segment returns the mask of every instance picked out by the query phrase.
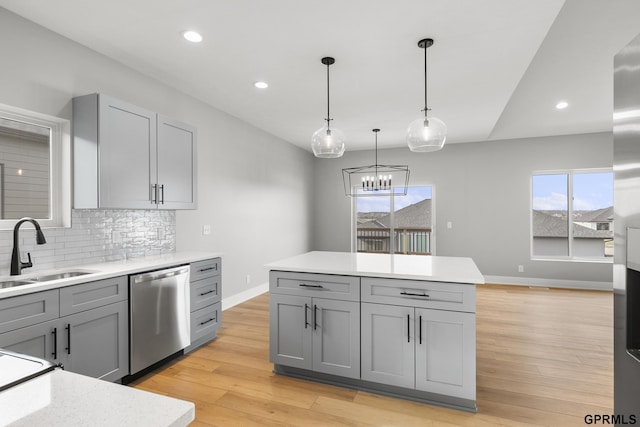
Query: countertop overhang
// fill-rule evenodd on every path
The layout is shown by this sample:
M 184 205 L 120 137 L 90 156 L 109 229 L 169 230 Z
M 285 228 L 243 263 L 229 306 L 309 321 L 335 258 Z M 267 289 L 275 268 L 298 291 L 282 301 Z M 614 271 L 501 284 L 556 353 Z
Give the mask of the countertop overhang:
M 381 277 L 401 279 L 452 282 L 474 284 L 484 284 L 484 278 L 471 258 L 416 255 L 336 252 L 313 251 L 270 263 L 265 266 L 271 270 L 313 273 L 346 275 L 368 277 Z
M 21 280 L 33 277 L 67 270 L 84 271 L 90 273 L 74 277 L 22 285 L 0 289 L 0 299 L 37 292 L 114 277 L 133 274 L 186 264 L 207 259 L 222 257 L 222 252 L 181 251 L 159 255 L 131 258 L 122 260 L 91 264 L 86 264 L 59 269 L 31 272 L 22 275 L 1 277 L 0 281 L 7 280 Z

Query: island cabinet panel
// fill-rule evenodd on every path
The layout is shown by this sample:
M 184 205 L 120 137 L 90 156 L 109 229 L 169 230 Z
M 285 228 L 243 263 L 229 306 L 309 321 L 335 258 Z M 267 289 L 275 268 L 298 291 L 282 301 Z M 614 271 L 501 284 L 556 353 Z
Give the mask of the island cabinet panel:
M 350 378 L 360 378 L 360 323 L 359 278 L 325 275 L 275 272 L 270 273 L 270 358 L 273 363 L 282 365 Z
M 300 295 L 349 301 L 360 301 L 360 277 L 333 275 L 285 272 L 272 271 L 270 274 L 270 292 L 291 295 Z
M 476 290 L 474 285 L 431 281 L 421 281 L 398 279 L 373 278 L 365 277 L 362 281 L 362 300 L 368 302 L 388 304 L 405 305 L 409 304 L 416 307 L 469 312 L 475 312 L 476 296 Z
M 410 319 L 413 315 L 413 309 L 409 307 L 363 303 L 361 307 L 362 315 L 362 379 L 374 382 L 408 388 L 415 388 L 415 353 L 414 342 L 411 338 L 412 330 Z
M 415 309 L 415 313 L 417 325 L 416 356 L 416 389 L 451 396 L 475 400 L 476 392 L 476 377 L 475 364 L 476 350 L 475 331 L 476 323 L 474 314 L 436 310 Z

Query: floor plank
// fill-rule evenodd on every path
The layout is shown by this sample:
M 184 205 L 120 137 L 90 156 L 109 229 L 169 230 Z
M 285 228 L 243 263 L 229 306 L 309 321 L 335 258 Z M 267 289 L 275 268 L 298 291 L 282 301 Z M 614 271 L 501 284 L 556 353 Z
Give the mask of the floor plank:
M 196 402 L 196 427 L 219 426 L 413 426 L 583 426 L 586 414 L 611 414 L 613 406 L 613 298 L 611 292 L 555 289 L 516 286 L 482 285 L 477 287 L 477 397 L 478 413 L 475 414 L 286 377 L 273 374 L 268 358 L 269 338 L 269 295 L 265 294 L 225 311 L 218 339 L 132 383 L 137 388 Z

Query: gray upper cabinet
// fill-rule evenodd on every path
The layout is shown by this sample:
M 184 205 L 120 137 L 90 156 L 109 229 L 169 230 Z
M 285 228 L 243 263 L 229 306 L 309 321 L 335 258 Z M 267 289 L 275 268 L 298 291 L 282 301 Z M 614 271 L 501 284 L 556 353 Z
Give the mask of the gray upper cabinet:
M 92 94 L 73 98 L 74 168 L 74 208 L 154 209 L 195 209 L 197 189 L 196 174 L 197 139 L 195 128 L 134 105 L 100 94 Z

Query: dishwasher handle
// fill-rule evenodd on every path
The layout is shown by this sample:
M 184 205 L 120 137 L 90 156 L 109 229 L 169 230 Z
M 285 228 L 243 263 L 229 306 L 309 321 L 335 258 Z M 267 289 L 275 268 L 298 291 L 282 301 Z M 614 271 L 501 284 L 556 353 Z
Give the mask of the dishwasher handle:
M 161 270 L 147 273 L 140 274 L 133 277 L 135 284 L 140 283 L 163 279 L 188 274 L 190 270 L 189 266 L 183 266 L 165 270 Z

